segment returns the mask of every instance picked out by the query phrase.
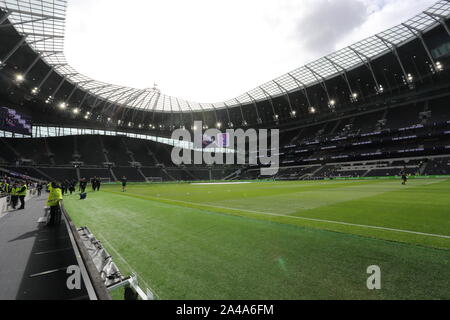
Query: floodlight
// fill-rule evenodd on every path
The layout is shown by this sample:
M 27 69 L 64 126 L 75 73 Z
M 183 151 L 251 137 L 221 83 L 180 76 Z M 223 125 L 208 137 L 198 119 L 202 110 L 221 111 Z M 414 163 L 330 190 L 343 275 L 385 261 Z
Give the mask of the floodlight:
M 25 79 L 25 77 L 21 74 L 16 74 L 15 78 L 18 83 L 20 83 L 24 81 Z
M 412 74 L 407 74 L 407 81 L 411 83 L 412 82 L 414 81 L 414 78 Z

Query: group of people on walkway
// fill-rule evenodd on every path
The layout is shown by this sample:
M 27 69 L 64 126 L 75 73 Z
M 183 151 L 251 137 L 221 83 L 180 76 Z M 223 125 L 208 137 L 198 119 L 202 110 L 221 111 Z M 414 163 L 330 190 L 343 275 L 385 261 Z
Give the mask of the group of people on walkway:
M 47 225 L 53 225 L 58 224 L 61 217 L 60 204 L 63 199 L 63 196 L 70 193 L 72 195 L 76 190 L 77 184 L 80 194 L 85 194 L 88 183 L 87 178 L 82 178 L 78 181 L 73 179 L 66 179 L 61 182 L 35 182 L 18 179 L 4 174 L 0 181 L 0 194 L 8 196 L 8 202 L 10 207 L 14 210 L 25 210 L 25 199 L 29 192 L 39 197 L 42 197 L 42 191 L 45 187 L 48 194 L 47 205 L 50 209 L 50 217 Z M 90 181 L 92 187 L 92 191 L 100 191 L 101 185 L 101 179 L 97 177 L 92 177 Z M 122 186 L 122 191 L 126 192 L 127 178 L 123 176 L 121 180 Z M 18 209 L 17 207 L 20 201 L 20 206 Z
M 40 196 L 43 188 L 43 184 L 19 179 L 6 175 L 4 175 L 0 182 L 0 193 L 7 195 L 9 198 L 9 203 L 10 207 L 14 210 L 25 210 L 25 199 L 30 191 Z M 20 206 L 18 206 L 20 202 Z

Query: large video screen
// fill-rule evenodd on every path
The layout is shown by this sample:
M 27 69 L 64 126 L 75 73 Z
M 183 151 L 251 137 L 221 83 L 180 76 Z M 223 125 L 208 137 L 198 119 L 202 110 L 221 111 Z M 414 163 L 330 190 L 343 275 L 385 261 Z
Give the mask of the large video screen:
M 25 135 L 32 135 L 32 124 L 31 117 L 27 116 L 16 111 L 16 110 L 5 107 L 0 107 L 0 130 Z

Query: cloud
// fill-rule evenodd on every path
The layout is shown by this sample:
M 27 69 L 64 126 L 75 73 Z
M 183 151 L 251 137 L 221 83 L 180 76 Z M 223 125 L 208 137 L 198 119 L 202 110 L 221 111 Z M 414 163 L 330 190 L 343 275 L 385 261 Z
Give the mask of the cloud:
M 310 55 L 316 56 L 334 51 L 335 45 L 342 37 L 347 35 L 366 21 L 369 16 L 366 5 L 362 2 L 358 0 L 341 0 L 337 1 L 323 0 L 308 1 L 306 13 L 297 20 L 294 37 Z
M 437 0 L 378 0 L 379 3 L 367 0 L 365 0 L 367 4 L 372 6 L 373 11 L 365 22 L 343 37 L 336 42 L 336 48 L 341 48 L 380 32 L 406 21 L 427 8 L 434 4 Z
M 78 71 L 98 80 L 120 85 L 142 88 L 151 87 L 155 81 L 163 93 L 195 101 L 206 102 L 216 102 L 233 98 L 259 85 L 346 45 L 401 22 L 429 6 L 435 0 L 214 0 L 127 0 L 125 7 L 123 0 L 73 0 L 68 3 L 68 11 L 66 33 L 66 53 L 68 60 Z

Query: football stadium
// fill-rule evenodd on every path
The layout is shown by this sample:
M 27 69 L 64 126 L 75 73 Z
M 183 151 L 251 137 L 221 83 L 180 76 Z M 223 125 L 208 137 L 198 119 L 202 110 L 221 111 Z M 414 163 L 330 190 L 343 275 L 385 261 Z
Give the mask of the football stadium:
M 0 300 L 450 300 L 450 0 L 440 0 L 399 24 L 313 60 L 272 80 L 260 78 L 260 86 L 229 100 L 215 103 L 201 103 L 165 94 L 158 86 L 142 89 L 98 81 L 75 70 L 64 54 L 66 14 L 73 1 L 59 0 L 0 0 Z M 271 309 L 255 309 L 247 312 L 263 314 Z

